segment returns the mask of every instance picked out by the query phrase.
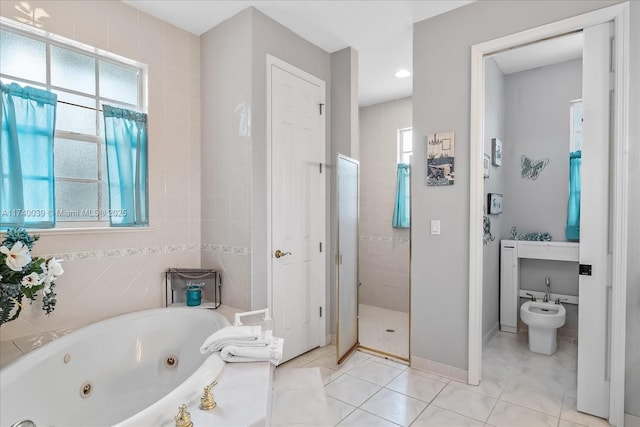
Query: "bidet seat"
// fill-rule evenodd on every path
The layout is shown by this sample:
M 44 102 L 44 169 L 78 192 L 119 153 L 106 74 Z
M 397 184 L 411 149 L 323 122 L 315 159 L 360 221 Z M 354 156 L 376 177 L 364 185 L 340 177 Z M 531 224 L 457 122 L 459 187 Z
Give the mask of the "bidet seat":
M 523 322 L 528 325 L 544 328 L 558 328 L 564 325 L 566 318 L 566 308 L 561 304 L 556 304 L 552 302 L 532 301 L 528 301 L 521 306 L 520 314 Z

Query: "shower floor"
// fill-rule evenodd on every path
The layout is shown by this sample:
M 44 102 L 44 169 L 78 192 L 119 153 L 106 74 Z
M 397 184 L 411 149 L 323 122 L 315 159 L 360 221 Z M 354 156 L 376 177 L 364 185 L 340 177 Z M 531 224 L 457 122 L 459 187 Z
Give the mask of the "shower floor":
M 359 304 L 359 339 L 360 345 L 373 349 L 405 358 L 409 358 L 409 317 L 408 313 L 401 312 L 363 304 Z M 395 332 L 386 331 L 391 330 Z

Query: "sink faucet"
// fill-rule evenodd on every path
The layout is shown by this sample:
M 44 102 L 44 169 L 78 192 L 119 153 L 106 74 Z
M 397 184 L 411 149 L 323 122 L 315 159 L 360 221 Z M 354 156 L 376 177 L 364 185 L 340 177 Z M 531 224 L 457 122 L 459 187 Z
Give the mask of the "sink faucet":
M 550 279 L 551 278 L 547 277 L 545 279 L 546 290 L 545 294 L 543 298 L 543 302 L 549 302 L 550 300 L 551 288 Z

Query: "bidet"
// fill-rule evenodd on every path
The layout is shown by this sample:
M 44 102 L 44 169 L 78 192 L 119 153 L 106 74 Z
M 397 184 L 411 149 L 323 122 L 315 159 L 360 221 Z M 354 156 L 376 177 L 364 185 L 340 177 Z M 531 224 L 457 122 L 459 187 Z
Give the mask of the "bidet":
M 533 301 L 528 301 L 521 306 L 520 311 L 521 320 L 528 325 L 529 335 L 529 350 L 533 352 L 549 355 L 554 354 L 557 349 L 557 329 L 565 324 L 566 318 L 566 309 L 561 303 Z

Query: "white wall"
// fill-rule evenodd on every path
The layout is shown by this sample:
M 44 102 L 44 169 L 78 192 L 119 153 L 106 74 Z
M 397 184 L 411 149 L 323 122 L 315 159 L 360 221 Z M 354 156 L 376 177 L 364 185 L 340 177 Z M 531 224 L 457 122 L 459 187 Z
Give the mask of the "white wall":
M 329 259 L 328 268 L 328 300 L 327 318 L 329 322 L 327 330 L 333 334 L 336 330 L 338 320 L 337 313 L 337 284 L 338 273 L 336 263 L 332 262 L 338 250 L 338 213 L 337 170 L 336 163 L 337 153 L 356 159 L 360 158 L 358 146 L 359 123 L 358 98 L 358 52 L 354 49 L 349 47 L 332 53 L 330 57 L 331 63 L 331 78 L 330 97 L 331 101 L 327 106 L 328 116 L 331 122 L 330 133 L 331 146 L 328 152 L 327 176 L 330 190 L 329 212 L 330 224 L 327 246 Z M 357 260 L 344 260 L 348 262 L 357 262 Z
M 491 333 L 499 328 L 499 314 L 500 294 L 499 283 L 500 241 L 503 236 L 502 232 L 504 220 L 504 214 L 498 215 L 488 215 L 491 225 L 491 233 L 494 237 L 494 241 L 488 241 L 483 248 L 483 326 L 482 331 L 483 337 L 488 339 Z M 493 137 L 504 141 L 505 101 L 504 76 L 494 60 L 488 57 L 485 61 L 485 108 L 484 153 L 491 155 L 491 141 Z M 490 166 L 489 178 L 484 180 L 484 193 L 497 193 L 504 194 L 505 190 L 504 179 L 504 168 L 494 166 Z M 485 211 L 486 213 L 487 200 L 485 196 Z
M 103 1 L 78 2 L 40 1 L 29 4 L 45 11 L 48 16 L 39 20 L 44 29 L 52 33 L 103 49 L 149 65 L 148 83 L 150 228 L 136 230 L 119 229 L 100 232 L 42 232 L 34 251 L 36 255 L 54 254 L 65 259 L 63 265 L 65 272 L 57 282 L 58 303 L 54 312 L 46 317 L 39 304 L 27 305 L 19 319 L 2 326 L 0 339 L 5 340 L 60 328 L 77 327 L 120 314 L 164 305 L 164 271 L 170 267 L 200 267 L 200 39 L 195 36 L 119 2 Z M 17 21 L 24 16 L 19 11 L 20 1 L 1 1 L 0 15 Z
M 519 232 L 550 232 L 553 240 L 566 241 L 565 232 L 569 186 L 569 143 L 570 125 L 569 102 L 582 97 L 582 59 L 566 62 L 507 75 L 505 79 L 505 139 L 503 143 L 503 166 L 505 177 L 505 190 L 503 203 L 504 217 L 502 235 L 507 237 L 512 226 L 516 226 Z M 521 178 L 521 158 L 522 154 L 534 160 L 549 159 L 549 163 L 536 180 Z
M 423 141 L 428 133 L 454 130 L 456 137 L 456 163 L 463 166 L 456 169 L 456 184 L 448 187 L 428 187 L 418 184 L 412 190 L 413 207 L 412 242 L 412 355 L 463 369 L 467 369 L 468 353 L 468 288 L 469 258 L 468 254 L 469 174 L 470 48 L 475 44 L 603 7 L 615 2 L 589 1 L 558 1 L 548 5 L 533 1 L 504 2 L 483 0 L 415 24 L 413 41 L 414 85 L 413 123 L 416 141 Z M 430 219 L 441 219 L 441 235 L 429 235 Z M 423 168 L 413 168 L 412 183 L 425 183 L 425 172 Z M 425 157 L 424 144 L 417 144 L 414 154 L 418 162 Z M 423 309 L 428 304 L 431 310 Z
M 360 303 L 408 313 L 410 304 L 409 285 L 409 229 L 392 228 L 397 176 L 397 130 L 411 127 L 412 113 L 412 101 L 410 97 L 397 100 L 391 101 L 360 108 L 360 180 L 361 184 L 360 201 L 359 253 L 359 275 L 360 280 L 359 299 Z

